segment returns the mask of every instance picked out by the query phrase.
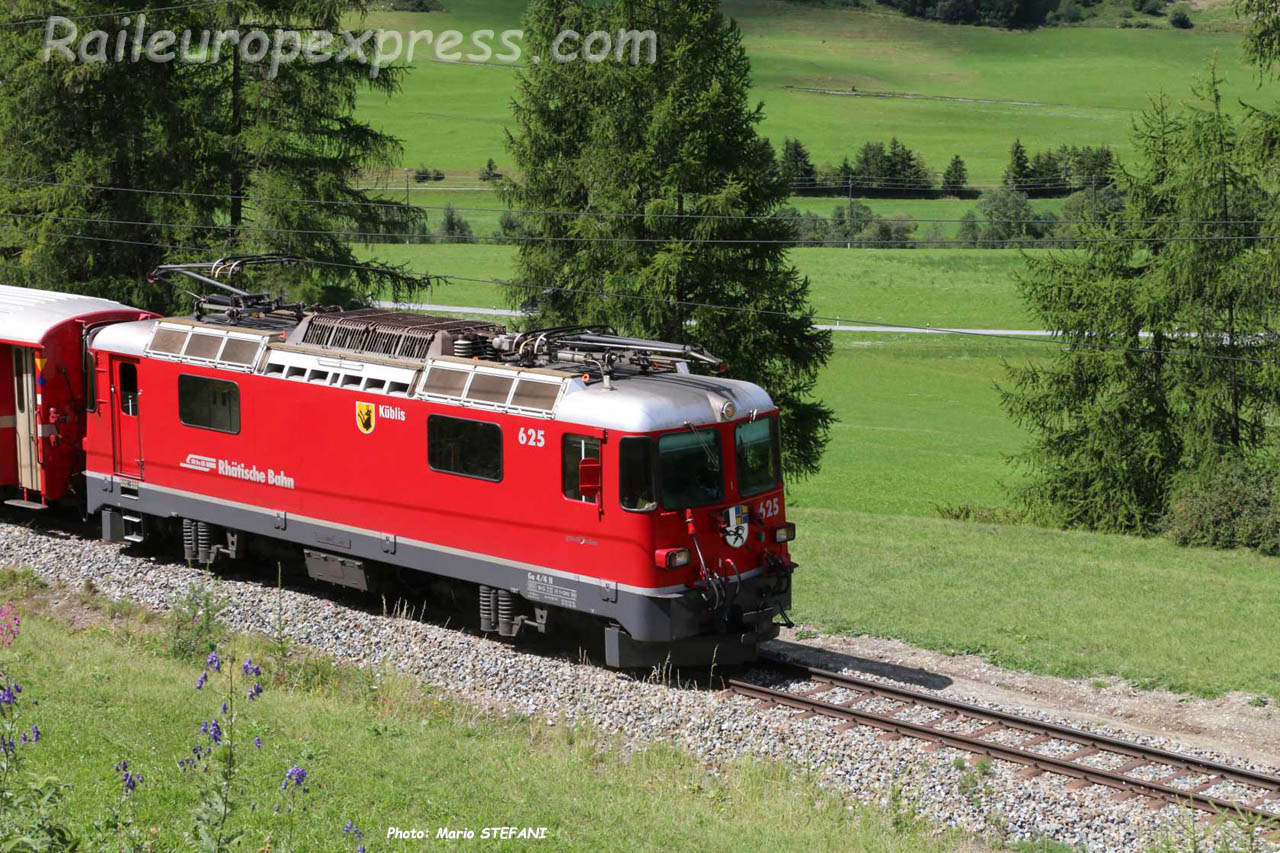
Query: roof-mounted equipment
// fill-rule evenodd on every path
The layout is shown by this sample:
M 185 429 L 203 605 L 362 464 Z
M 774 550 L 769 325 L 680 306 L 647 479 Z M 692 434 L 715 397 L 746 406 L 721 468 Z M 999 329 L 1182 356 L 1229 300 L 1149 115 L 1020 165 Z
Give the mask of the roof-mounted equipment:
M 283 294 L 273 296 L 266 291 L 254 292 L 245 291 L 219 279 L 234 279 L 250 266 L 272 265 L 293 266 L 300 262 L 296 257 L 265 254 L 230 256 L 211 262 L 160 265 L 146 276 L 151 284 L 169 280 L 171 276 L 180 276 L 223 292 L 202 294 L 181 288 L 195 300 L 194 315 L 197 320 L 221 321 L 230 324 L 254 325 L 251 321 L 287 320 L 295 324 L 304 316 L 304 306 L 300 303 L 287 303 Z
M 489 343 L 499 355 L 512 355 L 523 364 L 532 366 L 544 361 L 550 363 L 579 363 L 598 368 L 602 376 L 611 378 L 616 368 L 625 365 L 637 367 L 643 372 L 658 371 L 687 371 L 687 362 L 696 361 L 707 365 L 722 373 L 728 368 L 724 362 L 697 344 L 682 344 L 620 336 L 610 326 L 568 326 L 496 336 Z

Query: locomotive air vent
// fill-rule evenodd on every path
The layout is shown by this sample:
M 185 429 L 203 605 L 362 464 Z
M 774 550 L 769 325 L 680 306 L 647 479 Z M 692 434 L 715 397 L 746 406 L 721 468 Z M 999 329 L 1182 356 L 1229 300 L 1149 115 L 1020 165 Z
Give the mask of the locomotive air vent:
M 441 354 L 441 346 L 432 346 L 443 333 L 451 339 L 477 334 L 488 335 L 500 333 L 505 330 L 498 325 L 417 314 L 363 309 L 354 311 L 315 314 L 310 319 L 299 343 L 352 352 L 383 355 L 388 357 L 418 360 Z

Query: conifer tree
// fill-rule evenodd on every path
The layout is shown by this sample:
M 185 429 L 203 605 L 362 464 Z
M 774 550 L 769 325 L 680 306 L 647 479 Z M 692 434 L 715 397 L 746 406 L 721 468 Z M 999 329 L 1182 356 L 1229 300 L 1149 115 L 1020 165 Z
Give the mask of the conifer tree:
M 1027 191 L 1031 176 L 1031 168 L 1026 150 L 1020 139 L 1016 139 L 1010 150 L 1010 161 L 1003 175 L 1003 184 L 1006 188 L 1023 192 Z
M 789 197 L 771 146 L 756 132 L 763 113 L 749 102 L 749 65 L 738 28 L 721 15 L 716 0 L 659 0 L 644 4 L 615 0 L 596 5 L 560 0 L 532 0 L 525 15 L 526 45 L 532 55 L 549 56 L 551 39 L 566 28 L 581 32 L 653 29 L 660 35 L 656 63 L 537 62 L 519 73 L 509 148 L 520 173 L 501 189 L 511 207 L 531 211 L 569 211 L 583 214 L 524 213 L 524 225 L 539 238 L 520 246 L 517 285 L 510 288 L 510 302 L 520 304 L 537 295 L 536 325 L 608 324 L 625 333 L 676 341 L 697 341 L 730 363 L 733 375 L 761 384 L 782 411 L 785 462 L 792 474 L 816 471 L 832 418 L 831 410 L 811 398 L 817 375 L 831 352 L 830 335 L 813 327 L 807 280 L 787 261 L 786 244 L 793 236 L 789 218 L 773 216 Z
M 1215 75 L 1196 88 L 1197 101 L 1178 111 L 1159 100 L 1144 115 L 1135 132 L 1136 162 L 1117 176 L 1126 204 L 1119 214 L 1100 209 L 1095 219 L 1080 226 L 1080 236 L 1093 239 L 1078 252 L 1030 258 L 1019 286 L 1042 327 L 1059 332 L 1064 345 L 1045 362 L 1013 369 L 1002 393 L 1005 409 L 1032 434 L 1021 460 L 1030 476 L 1021 497 L 1042 520 L 1113 531 L 1150 532 L 1158 527 L 1176 476 L 1263 451 L 1269 426 L 1280 412 L 1280 390 L 1275 367 L 1280 351 L 1274 336 L 1257 333 L 1274 327 L 1280 298 L 1280 277 L 1267 273 L 1272 248 L 1257 240 L 1275 203 L 1254 163 L 1240 144 L 1239 125 L 1222 110 L 1219 82 Z
M 942 177 L 942 188 L 945 193 L 953 195 L 963 191 L 967 184 L 967 171 L 964 161 L 959 155 L 954 155 Z
M 421 214 L 405 205 L 375 204 L 355 186 L 364 168 L 389 166 L 399 160 L 399 143 L 354 118 L 356 96 L 363 90 L 394 92 L 403 70 L 386 67 L 374 78 L 366 64 L 296 60 L 269 74 L 269 64 L 245 62 L 233 47 L 224 47 L 216 61 L 192 63 L 38 61 L 41 28 L 0 28 L 0 207 L 9 227 L 0 226 L 0 275 L 24 285 L 105 295 L 162 311 L 176 308 L 174 293 L 147 285 L 143 275 L 159 263 L 265 251 L 290 254 L 326 262 L 254 275 L 267 286 L 289 287 L 300 299 L 352 305 L 383 287 L 410 284 L 413 280 L 393 269 L 359 270 L 347 236 L 414 231 Z M 252 0 L 230 4 L 149 12 L 144 37 L 160 29 L 191 32 L 311 27 L 338 33 L 346 15 L 364 8 L 309 0 Z M 73 0 L 60 8 L 65 16 L 98 15 L 120 7 L 109 0 Z M 14 0 L 5 16 L 21 19 L 48 13 L 37 0 Z M 82 22 L 85 29 L 122 30 L 118 17 L 105 16 Z M 129 27 L 125 54 L 133 48 L 134 30 Z

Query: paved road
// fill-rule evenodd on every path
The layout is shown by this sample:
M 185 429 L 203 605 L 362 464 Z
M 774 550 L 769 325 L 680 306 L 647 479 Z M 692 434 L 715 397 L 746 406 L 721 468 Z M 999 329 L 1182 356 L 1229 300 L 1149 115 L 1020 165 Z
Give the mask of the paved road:
M 835 324 L 837 325 L 817 325 L 819 329 L 853 333 L 885 333 L 930 334 L 959 333 L 994 336 L 1050 337 L 1055 333 L 1041 330 L 995 329 L 950 328 L 904 328 L 893 326 L 859 325 Z M 398 303 L 387 301 L 378 301 L 376 306 L 386 308 L 397 308 L 417 311 L 516 317 L 522 316 L 522 312 L 501 308 L 489 308 L 470 306 L 458 306 L 428 303 Z

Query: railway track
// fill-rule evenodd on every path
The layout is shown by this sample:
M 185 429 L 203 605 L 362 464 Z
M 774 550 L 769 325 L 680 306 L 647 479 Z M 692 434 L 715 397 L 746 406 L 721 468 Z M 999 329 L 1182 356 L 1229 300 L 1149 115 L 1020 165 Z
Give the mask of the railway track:
M 1019 775 L 1029 778 L 1048 772 L 1072 778 L 1072 786 L 1102 785 L 1114 790 L 1117 800 L 1144 797 L 1156 807 L 1175 804 L 1270 825 L 1280 831 L 1280 778 L 1068 727 L 1028 718 L 930 694 L 766 657 L 767 665 L 791 681 L 813 682 L 813 687 L 795 692 L 736 679 L 728 682 L 732 693 L 759 700 L 762 707 L 789 707 L 802 711 L 801 717 L 819 715 L 845 721 L 836 731 L 858 726 L 874 727 L 894 736 L 909 737 L 1024 766 Z

